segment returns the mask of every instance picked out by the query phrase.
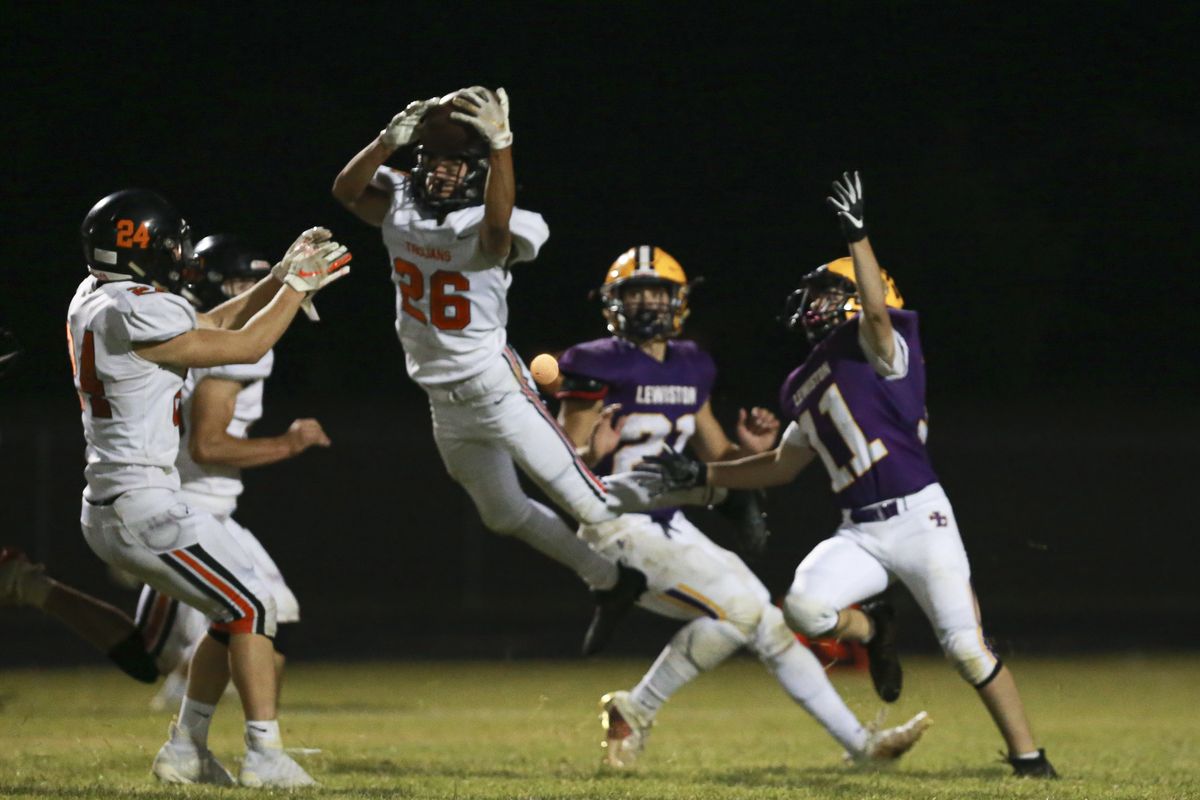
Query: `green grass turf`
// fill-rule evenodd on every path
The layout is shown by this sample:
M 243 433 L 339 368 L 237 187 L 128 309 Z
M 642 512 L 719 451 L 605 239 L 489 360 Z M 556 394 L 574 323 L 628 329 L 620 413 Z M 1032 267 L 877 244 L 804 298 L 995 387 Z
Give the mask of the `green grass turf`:
M 1002 742 L 974 694 L 940 658 L 913 658 L 906 663 L 906 693 L 889 713 L 893 725 L 924 708 L 936 722 L 919 746 L 889 772 L 861 773 L 842 766 L 839 747 L 779 689 L 755 661 L 740 657 L 685 689 L 662 711 L 641 762 L 631 772 L 615 773 L 599 769 L 597 700 L 604 691 L 633 685 L 649 661 L 399 663 L 298 665 L 288 674 L 282 719 L 286 745 L 322 749 L 300 759 L 325 786 L 304 795 L 355 798 L 811 798 L 1200 798 L 1200 655 L 1015 660 L 1011 662 L 1040 740 L 1065 778 L 1054 783 L 1012 779 L 998 757 Z M 167 730 L 167 716 L 148 711 L 149 690 L 108 668 L 0 672 L 0 797 L 94 798 L 215 797 L 250 791 L 157 786 L 147 769 Z M 235 771 L 242 748 L 240 709 L 230 696 L 215 720 L 210 746 Z M 872 719 L 879 707 L 864 673 L 833 672 L 833 681 L 859 716 Z

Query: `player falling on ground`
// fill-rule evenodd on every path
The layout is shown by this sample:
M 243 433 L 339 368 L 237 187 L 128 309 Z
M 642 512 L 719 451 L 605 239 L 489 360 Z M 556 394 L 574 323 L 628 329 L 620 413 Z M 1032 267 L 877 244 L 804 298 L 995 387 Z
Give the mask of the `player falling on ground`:
M 253 560 L 215 517 L 183 503 L 175 464 L 179 441 L 182 387 L 187 369 L 258 362 L 282 335 L 306 297 L 344 274 L 350 255 L 321 228 L 305 232 L 255 288 L 207 313 L 198 314 L 178 292 L 193 265 L 189 227 L 171 204 L 152 192 L 126 189 L 103 198 L 88 213 L 82 227 L 85 260 L 91 274 L 79 285 L 68 311 L 68 338 L 88 452 L 80 523 L 87 543 L 102 560 L 127 572 L 161 592 L 201 610 L 215 622 L 192 656 L 187 694 L 189 701 L 215 707 L 231 673 L 246 715 L 246 754 L 238 779 L 243 785 L 288 787 L 313 784 L 311 777 L 283 751 L 277 719 L 273 637 L 277 621 L 274 598 L 255 572 Z M 160 780 L 232 784 L 232 778 L 202 742 L 173 735 L 160 750 L 153 770 Z
M 673 694 L 704 671 L 713 669 L 744 646 L 756 654 L 789 694 L 824 726 L 857 761 L 897 759 L 919 739 L 928 723 L 923 713 L 899 728 L 868 732 L 837 694 L 815 656 L 799 644 L 761 582 L 737 555 L 714 544 L 674 506 L 648 511 L 653 523 L 592 541 L 595 549 L 611 558 L 621 558 L 645 571 L 650 587 L 638 604 L 670 618 L 690 620 L 673 638 L 640 682 L 630 691 L 616 691 L 602 697 L 602 723 L 606 730 L 604 764 L 628 767 L 639 757 L 658 711 Z M 660 248 L 640 245 L 624 253 L 609 267 L 600 294 L 609 331 L 615 335 L 573 346 L 563 353 L 560 419 L 585 460 L 601 474 L 627 471 L 647 456 L 689 445 L 704 461 L 719 461 L 768 450 L 775 444 L 780 422 L 762 407 L 739 411 L 736 444 L 727 438 L 711 409 L 710 396 L 716 373 L 712 358 L 693 342 L 678 338 L 688 313 L 688 282 L 680 263 Z M 734 492 L 724 503 L 741 502 L 743 523 L 756 533 L 748 541 L 759 549 L 765 542 L 765 526 L 749 492 Z
M 256 538 L 231 518 L 242 490 L 240 469 L 287 459 L 314 445 L 327 446 L 329 442 L 316 419 L 296 420 L 284 435 L 246 439 L 247 430 L 262 414 L 263 381 L 270 375 L 273 352 L 254 364 L 190 370 L 183 387 L 181 441 L 176 463 L 182 483 L 181 498 L 191 506 L 214 514 L 252 557 L 256 571 L 275 599 L 277 625 L 299 621 L 299 605 L 275 564 Z M 190 656 L 210 625 L 201 612 L 147 586 L 143 589 L 135 621 L 111 605 L 49 577 L 43 568 L 10 546 L 0 553 L 0 604 L 31 605 L 56 618 L 102 652 L 132 678 L 153 683 L 161 673 L 168 678 L 154 701 L 157 708 L 179 706 L 184 700 Z M 209 236 L 196 244 L 197 275 L 185 292 L 200 311 L 207 311 L 251 288 L 271 267 L 260 254 L 232 236 Z M 212 709 L 192 707 L 179 716 L 184 725 L 211 717 Z M 279 629 L 274 640 L 278 691 L 284 662 Z M 193 726 L 193 738 L 203 745 L 207 734 L 197 729 L 202 722 Z
M 495 533 L 514 536 L 578 573 L 593 590 L 597 608 L 584 642 L 584 654 L 600 649 L 646 585 L 642 573 L 605 559 L 588 548 L 552 510 L 524 495 L 514 466 L 519 466 L 550 498 L 582 524 L 582 532 L 613 531 L 632 523 L 607 510 L 605 486 L 589 471 L 541 401 L 523 362 L 506 343 L 507 295 L 513 264 L 533 260 L 549 235 L 542 216 L 516 207 L 508 98 L 504 91 L 474 86 L 443 97 L 413 102 L 343 168 L 333 184 L 333 195 L 363 221 L 382 228 L 396 290 L 396 329 L 404 350 L 408 375 L 429 394 L 435 440 L 448 472 L 469 493 L 486 526 Z M 382 166 L 398 148 L 415 144 L 415 162 L 408 174 Z
M 1006 741 L 1009 762 L 1018 776 L 1056 777 L 1055 770 L 1035 743 L 1013 677 L 984 640 L 977 601 L 970 582 L 970 568 L 950 504 L 935 475 L 926 450 L 925 371 L 915 312 L 905 310 L 894 282 L 878 265 L 864 227 L 862 183 L 857 172 L 834 184 L 835 196 L 829 199 L 848 241 L 851 257 L 833 261 L 804 276 L 789 302 L 788 327 L 803 329 L 813 347 L 805 362 L 788 376 L 781 389 L 781 405 L 790 423 L 779 446 L 772 451 L 731 462 L 704 464 L 670 452 L 643 465 L 646 485 L 657 492 L 695 487 L 760 488 L 788 483 L 819 455 L 830 476 L 843 521 L 832 537 L 819 544 L 800 564 L 783 606 L 788 625 L 807 636 L 833 636 L 867 643 L 875 689 L 886 702 L 899 697 L 902 673 L 895 651 L 895 633 L 889 607 L 870 615 L 850 606 L 880 593 L 896 580 L 908 588 L 933 625 L 944 652 L 980 696 Z

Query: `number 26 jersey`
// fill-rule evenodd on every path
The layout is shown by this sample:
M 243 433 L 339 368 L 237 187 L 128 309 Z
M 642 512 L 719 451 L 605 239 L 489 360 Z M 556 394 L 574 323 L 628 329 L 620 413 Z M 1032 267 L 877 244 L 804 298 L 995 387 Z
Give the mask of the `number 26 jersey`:
M 478 375 L 498 358 L 506 344 L 507 292 L 512 280 L 509 265 L 534 259 L 550 234 L 541 214 L 514 208 L 509 222 L 513 248 L 505 263 L 489 263 L 478 248 L 485 208 L 480 204 L 451 212 L 441 221 L 416 207 L 406 174 L 382 166 L 374 175 L 373 184 L 391 194 L 391 203 L 382 225 L 383 239 L 391 260 L 391 278 L 396 287 L 396 329 L 404 350 L 408 375 L 419 384 L 433 386 L 464 380 Z

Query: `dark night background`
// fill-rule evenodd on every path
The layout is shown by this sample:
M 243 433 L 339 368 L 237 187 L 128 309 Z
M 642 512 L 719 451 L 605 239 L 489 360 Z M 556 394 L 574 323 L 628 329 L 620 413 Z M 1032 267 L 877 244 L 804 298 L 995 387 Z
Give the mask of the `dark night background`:
M 354 275 L 320 297 L 321 325 L 298 321 L 280 344 L 258 435 L 280 433 L 295 416 L 320 417 L 335 447 L 249 474 L 239 518 L 266 543 L 301 598 L 306 620 L 294 651 L 300 658 L 571 655 L 591 608 L 575 577 L 521 545 L 490 535 L 437 460 L 422 392 L 406 378 L 392 327 L 393 294 L 380 238 L 330 198 L 333 176 L 408 101 L 479 83 L 509 90 L 520 205 L 544 213 L 552 235 L 538 262 L 516 268 L 509 339 L 526 358 L 604 333 L 599 311 L 586 297 L 613 258 L 635 243 L 659 244 L 705 282 L 695 293 L 688 333 L 711 349 L 721 370 L 714 407 L 730 425 L 740 405 L 775 405 L 777 386 L 805 349 L 774 321 L 797 276 L 845 252 L 833 216 L 822 205 L 830 181 L 844 169 L 862 169 L 874 248 L 921 319 L 930 375 L 931 451 L 966 538 L 988 630 L 1005 653 L 1197 646 L 1196 517 L 1190 495 L 1197 476 L 1195 233 L 1200 156 L 1196 110 L 1195 8 L 1182 4 L 1068 3 L 1017 5 L 902 3 L 833 4 L 533 3 L 447 4 L 4 4 L 4 262 L 0 272 L 0 324 L 17 332 L 26 354 L 0 385 L 0 542 L 19 544 L 62 578 L 131 609 L 134 595 L 110 584 L 77 530 L 83 442 L 62 331 L 68 299 L 84 273 L 77 228 L 93 202 L 119 187 L 148 186 L 175 200 L 198 234 L 235 231 L 280 253 L 301 229 L 324 223 L 355 251 Z M 795 565 L 836 523 L 825 475 L 817 469 L 769 498 L 774 540 L 757 569 L 775 594 L 785 590 Z M 33 611 L 0 612 L 0 665 L 92 660 L 85 647 Z M 613 651 L 655 653 L 675 625 L 641 614 L 628 623 Z M 934 647 L 912 602 L 901 607 L 910 649 Z

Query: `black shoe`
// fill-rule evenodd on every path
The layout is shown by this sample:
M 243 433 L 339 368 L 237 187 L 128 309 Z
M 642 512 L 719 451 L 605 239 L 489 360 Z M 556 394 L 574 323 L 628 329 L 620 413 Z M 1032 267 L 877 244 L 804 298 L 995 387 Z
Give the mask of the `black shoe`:
M 590 656 L 600 651 L 607 643 L 619 623 L 630 610 L 647 587 L 646 576 L 640 570 L 618 563 L 618 577 L 613 587 L 605 590 L 594 590 L 593 595 L 596 605 L 592 620 L 586 633 L 582 648 L 583 655 Z
M 896 650 L 896 635 L 895 610 L 885 599 L 862 605 L 862 611 L 873 621 L 874 633 L 870 641 L 866 644 L 869 660 L 869 670 L 875 691 L 882 700 L 889 703 L 896 701 L 900 695 L 902 686 L 902 670 Z
M 1059 775 L 1046 757 L 1044 748 L 1039 748 L 1037 757 L 1021 759 L 1009 756 L 1006 761 L 1012 766 L 1014 776 L 1026 778 L 1058 779 Z

